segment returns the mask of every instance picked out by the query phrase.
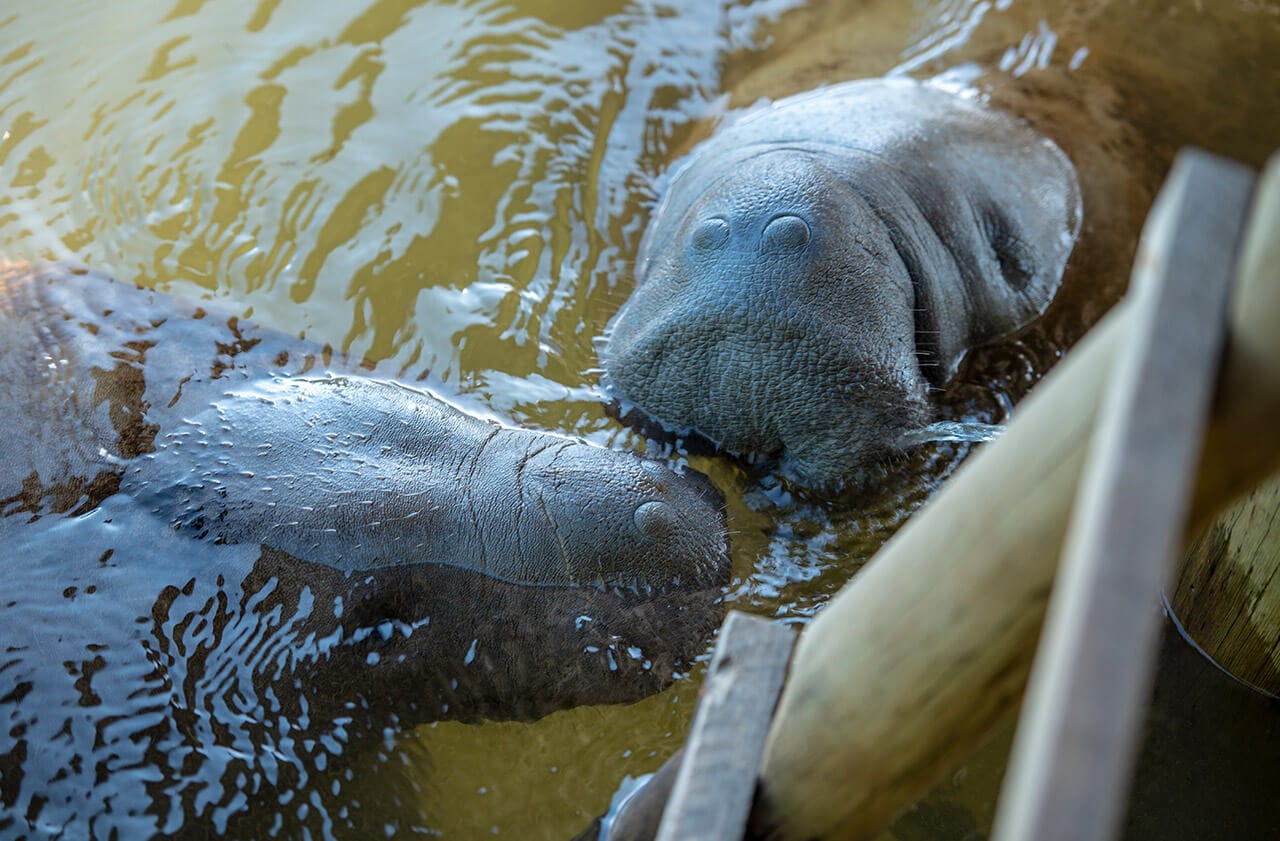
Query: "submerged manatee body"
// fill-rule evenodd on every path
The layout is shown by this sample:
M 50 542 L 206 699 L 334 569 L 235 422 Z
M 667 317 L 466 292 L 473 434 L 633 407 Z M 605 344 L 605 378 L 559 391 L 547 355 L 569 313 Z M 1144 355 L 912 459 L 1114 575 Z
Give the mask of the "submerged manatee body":
M 695 149 L 672 175 L 640 247 L 636 289 L 612 323 L 602 357 L 610 388 L 671 428 L 696 431 L 732 452 L 780 460 L 783 471 L 805 485 L 837 486 L 900 448 L 902 436 L 930 422 L 929 390 L 945 385 L 969 348 L 1010 335 L 1042 313 L 1053 298 L 1080 225 L 1080 198 L 1073 167 L 1056 145 L 1013 118 L 941 89 L 903 79 L 845 83 L 784 100 L 747 114 Z
M 449 718 L 530 718 L 573 705 L 634 700 L 661 688 L 698 655 L 719 619 L 728 561 L 722 501 L 706 481 L 574 439 L 503 426 L 465 413 L 426 393 L 364 376 L 326 376 L 327 351 L 103 277 L 54 265 L 0 264 L 0 537 L 6 545 L 5 598 L 0 603 L 0 831 L 102 838 L 222 834 L 264 838 L 279 821 L 328 837 L 335 825 L 382 833 L 387 814 L 362 819 L 345 753 L 364 735 L 380 744 L 384 727 Z

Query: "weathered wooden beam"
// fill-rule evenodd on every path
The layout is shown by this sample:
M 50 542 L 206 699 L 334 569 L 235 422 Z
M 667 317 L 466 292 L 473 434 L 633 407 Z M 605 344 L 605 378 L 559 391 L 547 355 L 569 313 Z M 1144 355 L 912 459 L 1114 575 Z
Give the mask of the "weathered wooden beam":
M 1013 711 L 1022 696 L 1103 387 L 1129 324 L 1131 303 L 1119 305 L 1024 401 L 1006 435 L 971 458 L 942 490 L 816 618 L 801 636 L 766 746 L 760 788 L 751 822 L 756 834 L 779 839 L 870 838 L 950 771 Z M 1280 289 L 1255 290 L 1267 280 L 1244 271 L 1236 295 L 1252 302 L 1247 308 L 1233 307 L 1227 351 L 1190 517 L 1198 523 L 1280 467 L 1280 437 L 1273 434 L 1280 398 Z
M 795 641 L 795 634 L 785 626 L 732 610 L 723 624 L 686 743 L 612 813 L 599 817 L 573 841 L 653 841 L 664 826 L 670 838 L 742 838 L 758 775 L 760 755 Z M 681 772 L 689 755 L 688 770 Z
M 684 754 L 682 746 L 664 762 L 660 768 L 645 780 L 611 813 L 598 817 L 588 829 L 576 836 L 572 841 L 654 841 Z
M 1026 696 L 996 820 L 996 841 L 1106 841 L 1115 837 L 1123 814 L 1153 676 L 1160 629 L 1159 594 L 1168 586 L 1180 551 L 1207 416 L 1225 340 L 1228 296 L 1254 180 L 1251 169 L 1205 155 L 1182 155 L 1167 180 L 1143 232 L 1130 289 L 1130 329 L 1105 395 L 1069 526 L 1068 535 Z
M 1280 481 L 1279 477 L 1240 502 L 1202 530 L 1188 553 L 1173 599 L 1173 612 L 1188 634 L 1214 660 L 1239 679 L 1273 695 L 1280 695 Z M 1228 349 L 1225 382 L 1219 392 L 1216 413 L 1232 426 L 1232 434 L 1209 441 L 1202 459 L 1202 472 L 1210 481 L 1200 483 L 1203 493 L 1218 493 L 1216 485 L 1231 479 L 1231 471 L 1219 468 L 1233 459 L 1252 459 L 1258 441 L 1276 437 L 1278 413 L 1251 421 L 1247 406 L 1237 402 L 1252 391 L 1264 396 L 1280 390 L 1280 368 L 1257 364 L 1280 354 L 1280 327 L 1275 320 L 1280 304 L 1280 166 L 1274 158 L 1259 182 L 1248 234 L 1240 256 L 1241 277 L 1255 280 L 1243 283 L 1232 303 L 1233 322 L 1251 325 L 1251 329 L 1237 334 Z
M 1219 513 L 1222 501 L 1240 498 L 1275 471 L 1269 455 L 1277 438 L 1277 419 L 1280 415 L 1280 301 L 1280 153 L 1271 157 L 1256 186 L 1255 196 L 1238 263 L 1238 276 L 1231 304 L 1230 331 L 1225 359 L 1212 411 L 1213 427 L 1201 453 L 1199 478 L 1193 508 L 1193 534 L 1206 525 Z
M 707 675 L 657 836 L 659 841 L 741 841 L 754 794 L 762 749 L 776 702 L 784 680 L 796 634 L 783 625 L 735 611 L 726 619 Z
M 1171 611 L 1186 635 L 1210 658 L 1231 675 L 1262 692 L 1280 697 L 1280 478 L 1276 478 L 1243 499 L 1202 532 L 1189 547 L 1171 603 Z

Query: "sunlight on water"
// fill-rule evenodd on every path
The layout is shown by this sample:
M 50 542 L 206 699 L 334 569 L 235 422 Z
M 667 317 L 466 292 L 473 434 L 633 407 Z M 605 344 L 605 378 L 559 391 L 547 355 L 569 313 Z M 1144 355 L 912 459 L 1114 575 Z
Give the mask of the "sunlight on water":
M 936 442 L 959 442 L 980 443 L 994 440 L 1006 431 L 1003 425 L 974 422 L 940 421 L 905 435 L 899 440 L 903 446 L 916 446 L 922 444 Z

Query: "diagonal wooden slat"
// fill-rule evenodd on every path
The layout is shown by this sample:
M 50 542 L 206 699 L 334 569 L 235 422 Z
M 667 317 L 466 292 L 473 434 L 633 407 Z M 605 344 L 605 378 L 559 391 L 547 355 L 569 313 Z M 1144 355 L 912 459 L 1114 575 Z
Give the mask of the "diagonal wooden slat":
M 724 624 L 698 704 L 667 805 L 657 835 L 658 841 L 741 841 L 754 794 L 761 754 L 796 635 L 783 625 L 738 612 L 731 612 Z
M 1145 227 L 1131 284 L 1132 328 L 1112 375 L 1097 422 L 1025 702 L 996 825 L 996 841 L 1106 841 L 1115 837 L 1123 812 L 1152 678 L 1160 625 L 1158 595 L 1169 582 L 1180 549 L 1226 333 L 1228 295 L 1254 179 L 1249 169 L 1194 150 L 1180 154 Z
M 751 825 L 760 838 L 785 840 L 874 838 L 904 809 L 943 779 L 1015 709 L 1024 691 L 1095 420 L 1116 362 L 1133 326 L 1134 300 L 1120 303 L 1024 400 L 1006 434 L 974 455 L 845 588 L 830 601 L 800 635 L 768 740 Z M 1247 243 L 1231 313 L 1229 345 L 1217 389 L 1191 507 L 1192 519 L 1203 526 L 1229 501 L 1280 469 L 1280 438 L 1274 431 L 1280 412 L 1280 292 L 1272 262 L 1251 271 Z M 1260 190 L 1280 209 L 1280 156 L 1276 156 Z M 1277 214 L 1250 222 L 1249 244 L 1273 239 Z

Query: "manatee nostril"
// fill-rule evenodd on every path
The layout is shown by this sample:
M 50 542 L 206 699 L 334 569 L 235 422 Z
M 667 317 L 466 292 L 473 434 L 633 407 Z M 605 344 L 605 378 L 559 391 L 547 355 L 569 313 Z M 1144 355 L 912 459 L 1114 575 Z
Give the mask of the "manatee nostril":
M 800 249 L 810 241 L 810 226 L 800 217 L 793 215 L 781 215 L 771 220 L 766 226 L 763 232 L 763 240 L 765 249 L 779 251 L 791 251 Z
M 677 524 L 677 517 L 675 509 L 667 503 L 659 501 L 648 501 L 635 508 L 634 519 L 636 526 L 643 535 L 651 539 L 658 540 L 668 538 L 673 534 Z
M 730 229 L 727 221 L 720 217 L 712 217 L 699 222 L 692 232 L 692 246 L 699 250 L 710 250 L 721 247 L 729 237 Z

